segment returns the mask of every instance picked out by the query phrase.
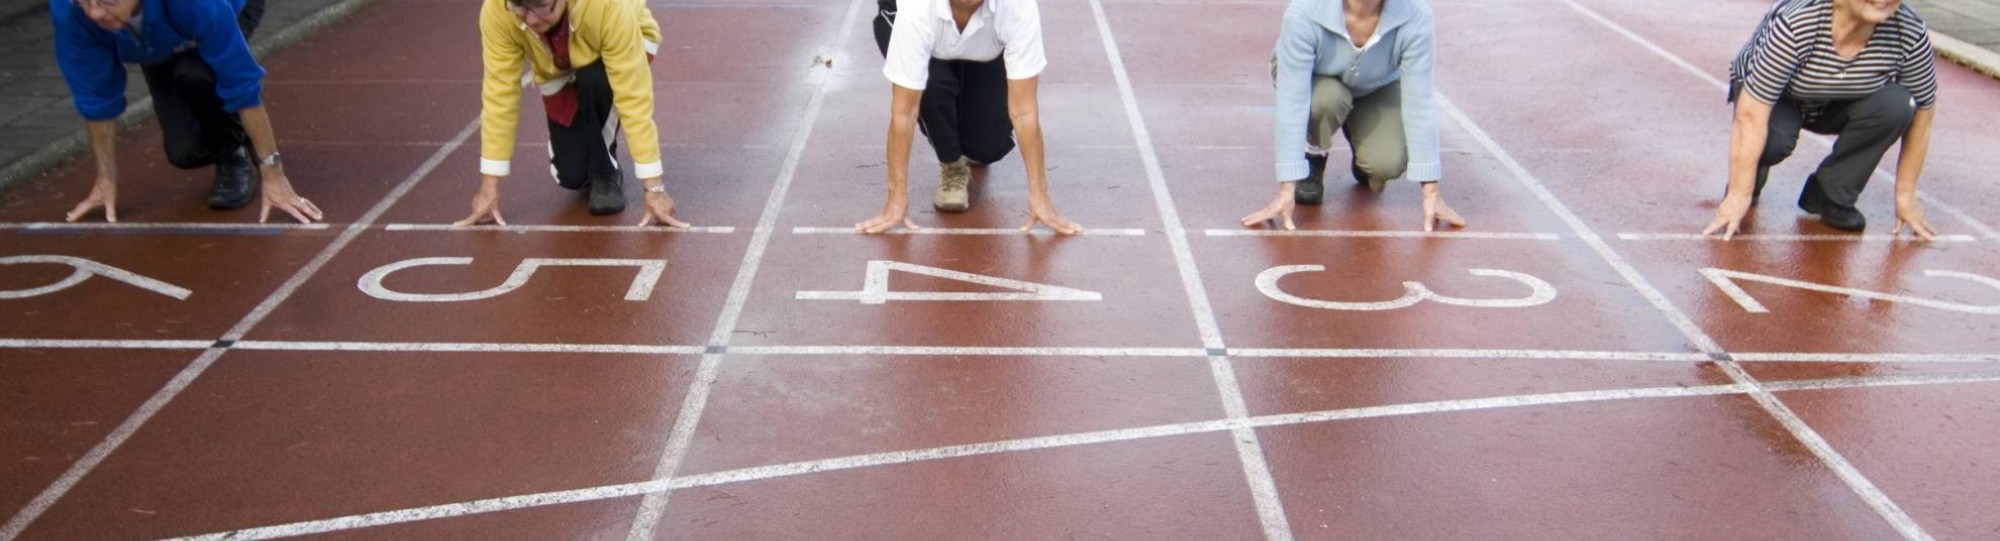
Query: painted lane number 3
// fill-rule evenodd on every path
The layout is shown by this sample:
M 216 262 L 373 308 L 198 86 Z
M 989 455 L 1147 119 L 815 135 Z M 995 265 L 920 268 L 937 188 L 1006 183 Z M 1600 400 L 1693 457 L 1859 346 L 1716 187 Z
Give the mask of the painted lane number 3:
M 1524 273 L 1491 269 L 1469 269 L 1470 273 L 1476 276 L 1507 279 L 1526 285 L 1532 290 L 1524 297 L 1495 299 L 1471 299 L 1438 294 L 1421 282 L 1404 281 L 1405 295 L 1392 300 L 1371 302 L 1348 302 L 1311 299 L 1290 294 L 1279 288 L 1277 283 L 1282 277 L 1296 273 L 1325 271 L 1326 267 L 1319 265 L 1291 265 L 1270 268 L 1260 273 L 1254 281 L 1258 290 L 1272 299 L 1289 304 L 1312 308 L 1348 311 L 1384 311 L 1410 307 L 1427 301 L 1454 306 L 1485 308 L 1522 308 L 1547 304 L 1557 297 L 1557 290 L 1544 280 Z

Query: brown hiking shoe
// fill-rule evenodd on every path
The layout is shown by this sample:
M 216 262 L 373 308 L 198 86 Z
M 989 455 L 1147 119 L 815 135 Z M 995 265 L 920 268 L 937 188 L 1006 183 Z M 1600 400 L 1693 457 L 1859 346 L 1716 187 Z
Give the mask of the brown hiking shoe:
M 942 164 L 938 187 L 934 194 L 934 208 L 941 212 L 963 212 L 969 209 L 969 199 L 968 186 L 970 179 L 970 167 L 965 158 L 961 158 L 952 162 Z

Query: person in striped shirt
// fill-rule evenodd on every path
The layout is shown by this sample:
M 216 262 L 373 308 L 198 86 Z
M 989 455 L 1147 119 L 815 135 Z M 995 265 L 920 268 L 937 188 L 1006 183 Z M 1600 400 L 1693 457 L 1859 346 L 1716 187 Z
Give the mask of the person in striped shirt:
M 1928 151 L 1937 95 L 1934 54 L 1925 23 L 1900 0 L 1781 0 L 1774 5 L 1731 66 L 1731 98 L 1736 108 L 1727 193 L 1705 235 L 1720 232 L 1730 239 L 1766 184 L 1769 168 L 1787 158 L 1795 148 L 1800 129 L 1837 137 L 1832 151 L 1806 181 L 1797 205 L 1830 227 L 1851 232 L 1865 229 L 1865 219 L 1854 204 L 1890 146 L 1902 141 L 1896 173 L 1895 202 L 1897 235 L 1906 227 L 1926 241 L 1936 236 L 1915 194 Z

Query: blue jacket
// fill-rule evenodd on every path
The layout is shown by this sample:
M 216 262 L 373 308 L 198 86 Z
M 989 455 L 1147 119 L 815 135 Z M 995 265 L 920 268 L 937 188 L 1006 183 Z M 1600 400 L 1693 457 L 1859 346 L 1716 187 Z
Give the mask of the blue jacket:
M 71 0 L 50 0 L 57 59 L 79 114 L 89 120 L 106 120 L 115 118 L 125 110 L 126 71 L 121 64 L 155 64 L 166 61 L 176 52 L 195 48 L 216 74 L 216 89 L 229 113 L 261 104 L 261 80 L 265 72 L 252 55 L 237 19 L 245 0 L 143 0 L 138 17 L 136 32 L 130 27 L 114 32 L 100 28 Z
M 1402 111 L 1408 154 L 1406 179 L 1419 182 L 1435 181 L 1441 177 L 1438 104 L 1434 94 L 1435 28 L 1431 9 L 1421 0 L 1385 0 L 1379 24 L 1366 49 L 1357 54 L 1348 33 L 1342 0 L 1293 0 L 1284 14 L 1276 51 L 1275 161 L 1277 179 L 1282 182 L 1304 179 L 1308 174 L 1304 153 L 1314 76 L 1333 77 L 1344 83 L 1358 99 L 1401 79 Z

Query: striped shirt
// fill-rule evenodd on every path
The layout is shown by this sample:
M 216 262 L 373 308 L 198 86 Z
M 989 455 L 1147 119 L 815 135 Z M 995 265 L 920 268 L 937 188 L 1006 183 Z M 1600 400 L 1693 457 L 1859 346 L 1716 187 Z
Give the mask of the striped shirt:
M 1937 86 L 1934 56 L 1926 25 L 1908 5 L 1903 5 L 1888 19 L 1877 26 L 1860 53 L 1850 60 L 1838 57 L 1833 41 L 1833 0 L 1779 0 L 1731 65 L 1731 102 L 1746 85 L 1751 96 L 1764 103 L 1774 104 L 1781 98 L 1791 98 L 1811 118 L 1830 101 L 1860 99 L 1893 82 L 1907 88 L 1920 108 L 1929 108 L 1936 102 Z

